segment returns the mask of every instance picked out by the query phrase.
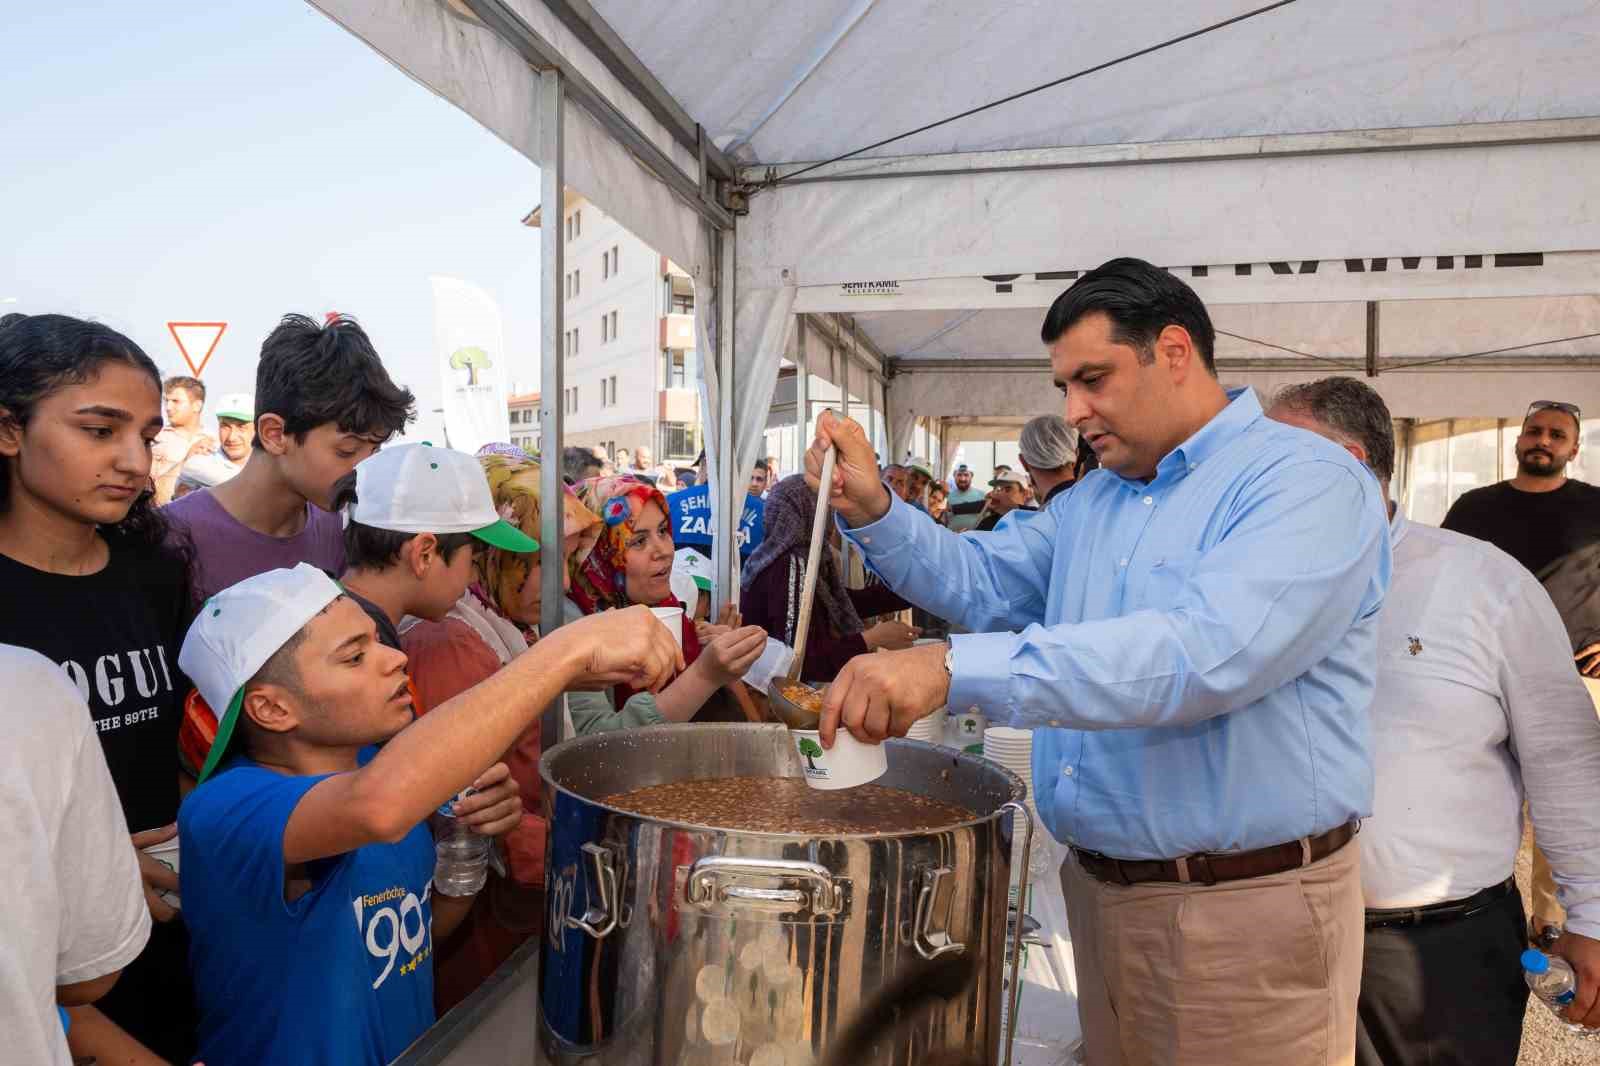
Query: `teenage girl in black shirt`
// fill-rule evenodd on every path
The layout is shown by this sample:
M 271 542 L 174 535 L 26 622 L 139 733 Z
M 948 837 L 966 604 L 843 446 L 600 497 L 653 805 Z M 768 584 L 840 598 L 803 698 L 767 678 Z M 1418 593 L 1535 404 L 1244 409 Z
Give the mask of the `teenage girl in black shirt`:
M 132 340 L 103 325 L 59 315 L 9 315 L 0 321 L 0 589 L 0 642 L 30 648 L 60 664 L 90 707 L 136 849 L 173 840 L 179 795 L 177 734 L 188 683 L 178 672 L 178 651 L 192 613 L 186 553 L 171 540 L 167 524 L 153 505 L 150 444 L 162 425 L 160 372 Z M 177 892 L 176 875 L 141 851 L 140 863 L 155 924 L 149 945 L 96 1007 L 75 1008 L 71 1039 L 76 1056 L 98 1051 L 102 1062 L 127 1049 L 122 1061 L 138 1061 L 139 1049 L 127 1043 L 129 1033 L 166 1060 L 187 1063 L 193 1055 L 195 1022 L 182 918 L 162 894 Z M 94 879 L 100 872 L 87 868 L 68 875 Z

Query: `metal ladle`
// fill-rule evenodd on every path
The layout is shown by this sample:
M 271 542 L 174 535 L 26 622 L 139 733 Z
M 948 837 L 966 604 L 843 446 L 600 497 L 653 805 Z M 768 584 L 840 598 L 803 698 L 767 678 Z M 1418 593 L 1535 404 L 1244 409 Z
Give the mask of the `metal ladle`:
M 813 522 L 797 623 L 793 662 L 787 675 L 769 682 L 768 696 L 773 714 L 790 729 L 814 730 L 819 724 L 820 716 L 788 698 L 784 693 L 784 688 L 804 684 L 799 680 L 802 674 L 829 507 L 828 503 L 837 456 L 836 448 L 830 445 L 825 454 L 821 469 L 817 504 Z

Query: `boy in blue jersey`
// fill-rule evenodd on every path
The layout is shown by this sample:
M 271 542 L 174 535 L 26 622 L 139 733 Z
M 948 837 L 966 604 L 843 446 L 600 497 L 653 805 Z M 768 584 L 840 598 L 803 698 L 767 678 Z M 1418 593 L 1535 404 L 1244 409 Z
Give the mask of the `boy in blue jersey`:
M 378 1065 L 394 1059 L 433 1023 L 433 937 L 447 937 L 466 915 L 472 900 L 441 895 L 433 889 L 434 847 L 425 818 L 471 785 L 480 791 L 455 802 L 456 816 L 489 835 L 514 825 L 522 812 L 516 786 L 497 759 L 562 690 L 617 683 L 654 689 L 672 677 L 682 661 L 670 634 L 644 608 L 599 614 L 553 633 L 493 677 L 414 722 L 402 654 L 378 642 L 374 622 L 323 573 L 305 564 L 252 577 L 208 600 L 187 636 L 179 662 L 219 714 L 217 733 L 197 789 L 180 808 L 181 886 L 201 1016 L 199 1058 L 210 1066 L 299 1064 Z

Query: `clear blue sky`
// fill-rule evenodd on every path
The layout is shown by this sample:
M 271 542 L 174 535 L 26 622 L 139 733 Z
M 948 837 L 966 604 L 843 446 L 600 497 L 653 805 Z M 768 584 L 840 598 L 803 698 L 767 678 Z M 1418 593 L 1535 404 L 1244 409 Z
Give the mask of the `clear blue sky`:
M 56 311 L 103 320 L 136 339 L 168 373 L 182 371 L 183 361 L 164 324 L 170 320 L 225 320 L 230 325 L 204 377 L 212 393 L 251 389 L 260 342 L 282 312 L 356 314 L 374 338 L 392 373 L 419 394 L 418 436 L 439 436 L 439 373 L 433 360 L 430 273 L 452 274 L 483 286 L 501 305 L 514 378 L 532 392 L 538 381 L 538 233 L 518 222 L 538 201 L 538 169 L 467 116 L 421 87 L 316 10 L 287 0 L 221 4 L 94 2 L 14 3 L 0 21 L 6 43 L 0 86 L 0 313 Z

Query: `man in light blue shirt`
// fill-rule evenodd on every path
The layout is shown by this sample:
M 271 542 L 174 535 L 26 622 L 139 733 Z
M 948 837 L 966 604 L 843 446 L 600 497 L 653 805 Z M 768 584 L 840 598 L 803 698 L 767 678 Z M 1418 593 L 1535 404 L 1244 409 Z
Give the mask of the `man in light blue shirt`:
M 899 734 L 936 707 L 981 708 L 993 722 L 1033 729 L 1035 802 L 1048 828 L 1074 851 L 1063 869 L 1089 1063 L 1341 1063 L 1352 1059 L 1363 928 L 1358 849 L 1347 845 L 1373 797 L 1369 712 L 1375 681 L 1375 634 L 1390 567 L 1386 514 L 1375 478 L 1341 448 L 1265 419 L 1253 392 L 1223 389 L 1213 374 L 1214 327 L 1196 294 L 1167 271 L 1125 258 L 1086 274 L 1051 307 L 1042 331 L 1069 420 L 1103 464 L 1036 516 L 981 537 L 953 536 L 891 498 L 876 479 L 870 446 L 856 424 L 824 416 L 807 467 L 814 479 L 827 442 L 840 448 L 832 498 L 842 524 L 880 577 L 905 598 L 972 631 L 948 644 L 854 659 L 831 686 L 822 725 L 826 744 L 839 723 L 863 740 Z

